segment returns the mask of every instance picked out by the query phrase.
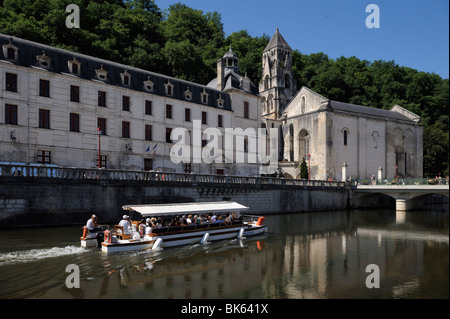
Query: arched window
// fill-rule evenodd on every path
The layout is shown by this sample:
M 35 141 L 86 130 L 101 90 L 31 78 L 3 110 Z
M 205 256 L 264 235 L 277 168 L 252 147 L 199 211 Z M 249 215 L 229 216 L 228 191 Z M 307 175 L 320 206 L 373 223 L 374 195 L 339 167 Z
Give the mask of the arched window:
M 290 78 L 289 74 L 285 74 L 285 88 L 289 88 L 288 89 L 290 88 Z
M 396 156 L 396 171 L 397 177 L 405 177 L 406 175 L 406 153 L 404 149 L 402 147 L 398 146 L 397 146 L 395 150 Z
M 269 86 L 269 75 L 266 75 L 264 81 L 264 90 L 268 90 Z
M 303 159 L 301 158 L 306 158 L 309 153 L 310 153 L 309 148 L 309 143 L 310 137 L 308 133 L 305 129 L 302 129 L 299 134 L 299 160 Z
M 343 136 L 344 146 L 347 146 L 348 144 L 348 129 L 344 129 L 343 132 Z
M 374 148 L 377 148 L 378 146 L 378 139 L 380 136 L 378 132 L 376 131 L 375 130 L 372 134 Z
M 293 140 L 294 133 L 294 129 L 293 124 L 290 124 L 289 129 L 289 161 L 294 161 L 294 142 L 293 144 L 294 138 Z
M 273 95 L 269 95 L 267 102 L 268 111 L 267 113 L 271 112 L 273 109 Z
M 302 96 L 301 101 L 300 108 L 301 106 L 301 114 L 304 114 L 306 111 L 306 97 L 304 96 Z

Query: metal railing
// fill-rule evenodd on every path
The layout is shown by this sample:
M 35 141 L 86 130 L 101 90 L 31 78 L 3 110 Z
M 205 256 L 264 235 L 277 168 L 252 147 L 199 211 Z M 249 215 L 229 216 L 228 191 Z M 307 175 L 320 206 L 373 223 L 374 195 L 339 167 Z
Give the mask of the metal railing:
M 352 179 L 351 184 L 352 186 L 365 185 L 392 185 L 396 186 L 411 185 L 449 185 L 448 179 L 444 178 L 401 178 L 397 179 L 384 179 L 380 180 L 376 179 L 375 180 L 359 179 Z
M 214 175 L 190 173 L 180 173 L 149 171 L 133 171 L 106 169 L 71 168 L 41 165 L 13 164 L 0 164 L 0 177 L 35 178 L 69 179 L 72 180 L 98 180 L 121 181 L 136 181 L 162 183 L 174 183 L 183 185 L 198 186 L 231 186 L 242 187 L 249 186 L 253 188 L 307 187 L 334 188 L 345 188 L 345 182 L 312 180 L 294 179 L 267 177 L 252 177 L 221 175 Z

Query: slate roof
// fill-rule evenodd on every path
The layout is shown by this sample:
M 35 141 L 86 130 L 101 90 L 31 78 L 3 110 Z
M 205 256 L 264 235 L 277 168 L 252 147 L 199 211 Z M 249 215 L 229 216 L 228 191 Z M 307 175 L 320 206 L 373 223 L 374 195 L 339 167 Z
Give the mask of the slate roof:
M 250 82 L 250 90 L 248 91 L 244 90 L 242 86 L 241 85 L 241 78 L 245 78 L 243 76 L 237 73 L 230 69 L 226 69 L 224 76 L 224 82 L 225 84 L 223 90 L 225 91 L 231 89 L 235 89 L 239 90 L 256 95 L 260 94 L 259 93 L 259 90 L 253 82 L 249 80 Z M 216 88 L 217 86 L 217 76 L 216 78 L 210 81 L 207 86 L 212 88 Z
M 118 63 L 70 51 L 3 34 L 0 33 L 0 46 L 9 43 L 11 37 L 13 46 L 18 47 L 19 53 L 18 61 L 12 63 L 25 67 L 29 67 L 36 66 L 36 56 L 41 55 L 44 49 L 46 55 L 52 59 L 51 66 L 49 72 L 70 74 L 67 61 L 75 59 L 81 63 L 81 73 L 78 77 L 86 80 L 90 80 L 94 79 L 96 74 L 95 70 L 100 68 L 102 64 L 104 69 L 108 71 L 108 80 L 104 83 L 114 86 L 125 87 L 134 90 L 161 96 L 166 96 L 165 85 L 169 79 L 173 86 L 173 94 L 171 98 L 186 101 L 184 93 L 188 88 L 192 93 L 192 98 L 190 102 L 208 106 L 218 108 L 217 100 L 220 96 L 224 101 L 223 109 L 232 111 L 230 94 L 228 94 L 207 86 L 141 69 Z M 123 86 L 120 74 L 126 70 L 131 76 L 131 81 L 129 86 Z M 143 82 L 147 81 L 148 75 L 154 84 L 154 92 L 147 92 L 144 88 Z M 202 103 L 201 98 L 203 90 L 209 95 L 207 104 Z M 6 58 L 1 47 L 0 48 L 0 60 L 5 60 Z
M 282 48 L 286 50 L 292 51 L 291 47 L 289 45 L 280 33 L 277 26 L 277 28 L 275 33 L 273 36 L 266 47 L 263 52 L 265 52 L 270 50 L 273 48 L 278 47 Z
M 394 111 L 364 106 L 347 103 L 336 101 L 330 100 L 327 104 L 323 104 L 327 109 L 365 115 L 383 118 L 386 118 L 411 122 L 415 122 L 415 121 L 399 113 Z

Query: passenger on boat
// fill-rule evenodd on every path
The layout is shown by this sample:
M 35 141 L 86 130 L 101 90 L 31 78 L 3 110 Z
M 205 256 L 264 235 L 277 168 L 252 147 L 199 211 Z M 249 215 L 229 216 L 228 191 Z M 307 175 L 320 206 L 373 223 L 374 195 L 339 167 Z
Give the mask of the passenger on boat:
M 216 214 L 215 212 L 211 218 L 211 222 L 215 222 L 217 218 L 217 212 Z
M 231 215 L 228 213 L 226 213 L 226 217 L 224 221 L 226 225 L 227 224 L 231 224 L 232 220 L 233 220 Z
M 163 226 L 163 222 L 161 218 L 158 218 L 157 222 L 156 220 L 155 222 L 156 228 L 162 228 Z
M 192 215 L 189 214 L 186 220 L 186 222 L 188 225 L 192 223 Z
M 223 223 L 222 216 L 218 216 L 212 223 Z
M 102 228 L 98 227 L 98 218 L 94 213 L 88 221 L 87 220 L 86 226 L 90 232 L 97 232 L 102 231 Z
M 129 216 L 127 215 L 123 215 L 123 219 L 119 222 L 119 226 L 122 226 L 125 234 L 129 234 L 131 233 L 130 226 Z
M 148 235 L 152 233 L 153 227 L 154 227 L 156 226 L 152 223 L 150 218 L 147 218 L 146 221 L 145 235 Z

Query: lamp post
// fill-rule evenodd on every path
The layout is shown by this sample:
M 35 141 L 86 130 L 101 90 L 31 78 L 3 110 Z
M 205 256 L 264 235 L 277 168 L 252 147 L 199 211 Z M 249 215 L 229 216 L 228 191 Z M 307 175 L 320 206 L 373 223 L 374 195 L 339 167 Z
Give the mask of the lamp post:
M 310 161 L 311 155 L 309 154 L 307 155 L 308 159 L 308 180 L 310 180 Z
M 395 177 L 397 180 L 398 176 L 398 165 L 395 165 Z
M 102 132 L 101 128 L 99 127 L 97 128 L 98 142 L 98 167 L 100 170 L 101 166 L 101 148 L 100 139 Z

